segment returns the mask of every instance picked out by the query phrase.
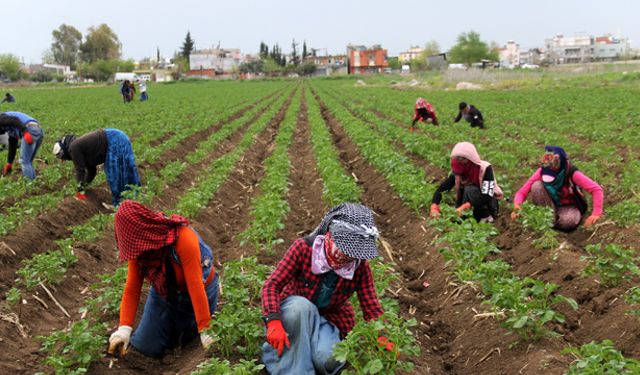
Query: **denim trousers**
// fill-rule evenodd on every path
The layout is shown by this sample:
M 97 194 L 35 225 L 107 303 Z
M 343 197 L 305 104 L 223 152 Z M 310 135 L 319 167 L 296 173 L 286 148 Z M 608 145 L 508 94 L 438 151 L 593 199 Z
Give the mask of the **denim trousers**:
M 165 350 L 181 346 L 199 336 L 193 308 L 188 292 L 178 293 L 171 293 L 166 300 L 152 287 L 148 295 L 141 320 L 137 328 L 133 333 L 131 339 L 131 344 L 136 350 L 149 357 L 161 357 Z M 211 316 L 215 312 L 218 296 L 218 275 L 216 274 L 211 282 L 205 289 L 209 304 L 209 309 Z
M 334 360 L 332 356 L 333 346 L 340 341 L 340 331 L 331 323 L 319 314 L 317 307 L 309 300 L 300 296 L 288 296 L 281 304 L 282 323 L 288 335 L 290 343 L 290 348 L 285 347 L 282 356 L 278 357 L 277 350 L 265 342 L 262 347 L 263 351 L 262 360 L 270 374 L 275 375 L 295 374 L 300 375 L 313 375 L 317 374 L 326 375 L 336 374 L 345 364 Z
M 43 142 L 44 132 L 42 128 L 38 125 L 28 125 L 26 131 L 28 131 L 33 139 L 33 143 L 30 145 L 26 143 L 23 138 L 20 148 L 20 162 L 23 175 L 30 180 L 34 180 L 36 176 L 34 167 L 33 166 L 33 161 L 38 150 Z

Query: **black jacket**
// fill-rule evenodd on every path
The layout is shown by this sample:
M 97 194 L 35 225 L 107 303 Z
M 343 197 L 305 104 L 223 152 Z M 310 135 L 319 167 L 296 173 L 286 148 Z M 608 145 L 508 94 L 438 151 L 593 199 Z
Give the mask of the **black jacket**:
M 86 134 L 74 140 L 69 147 L 69 152 L 76 170 L 76 178 L 78 183 L 82 185 L 92 182 L 96 175 L 97 166 L 105 162 L 107 150 L 107 137 L 104 128 L 96 131 Z
M 484 127 L 484 122 L 482 114 L 475 106 L 469 104 L 469 112 L 465 115 L 462 110 L 461 110 L 457 116 L 454 121 L 456 123 L 460 121 L 460 119 L 464 117 L 465 120 L 470 123 L 472 127 Z

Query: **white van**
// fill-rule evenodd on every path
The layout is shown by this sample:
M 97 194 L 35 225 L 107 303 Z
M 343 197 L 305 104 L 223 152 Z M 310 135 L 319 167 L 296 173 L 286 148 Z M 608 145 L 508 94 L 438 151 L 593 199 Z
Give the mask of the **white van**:
M 128 80 L 133 83 L 138 78 L 136 74 L 132 72 L 117 72 L 119 73 L 115 73 L 115 75 L 114 80 L 117 82 L 121 81 Z

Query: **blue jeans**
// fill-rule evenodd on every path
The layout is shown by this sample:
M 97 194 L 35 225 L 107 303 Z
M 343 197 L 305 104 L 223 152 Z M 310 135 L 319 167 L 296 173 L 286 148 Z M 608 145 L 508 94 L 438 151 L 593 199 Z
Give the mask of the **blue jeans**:
M 146 91 L 141 93 L 140 100 L 141 102 L 144 101 L 148 100 L 148 95 Z
M 174 294 L 165 299 L 156 292 L 152 286 L 146 301 L 142 318 L 137 328 L 133 333 L 131 339 L 131 345 L 137 350 L 148 357 L 161 357 L 166 349 L 170 349 L 185 344 L 199 336 L 193 308 L 191 300 L 187 292 Z M 205 289 L 208 298 L 210 314 L 214 314 L 216 308 L 218 296 L 218 275 L 215 275 L 213 280 Z
M 288 296 L 281 304 L 282 323 L 289 337 L 291 347 L 284 349 L 282 356 L 278 357 L 277 350 L 267 343 L 263 343 L 263 351 L 262 360 L 268 372 L 273 375 L 285 374 L 308 375 L 329 375 L 336 374 L 345 364 L 334 360 L 332 356 L 333 346 L 340 341 L 340 332 L 335 326 L 320 315 L 316 306 L 306 298 L 299 296 Z
M 31 134 L 33 141 L 32 145 L 27 144 L 23 138 L 20 148 L 20 160 L 22 172 L 25 177 L 31 180 L 35 179 L 36 175 L 33 165 L 34 158 L 43 141 L 44 133 L 43 129 L 38 125 L 27 126 L 27 131 Z

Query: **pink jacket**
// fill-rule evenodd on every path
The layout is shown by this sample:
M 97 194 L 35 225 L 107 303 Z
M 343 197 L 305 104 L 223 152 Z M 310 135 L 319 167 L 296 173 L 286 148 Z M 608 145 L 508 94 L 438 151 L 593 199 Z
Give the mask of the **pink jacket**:
M 593 205 L 592 215 L 602 216 L 604 195 L 602 187 L 589 178 L 580 171 L 574 171 L 572 178 L 573 183 L 582 189 L 588 192 L 592 195 Z M 534 183 L 542 180 L 542 171 L 540 167 L 518 191 L 515 195 L 514 200 L 514 205 L 520 205 L 525 201 Z

